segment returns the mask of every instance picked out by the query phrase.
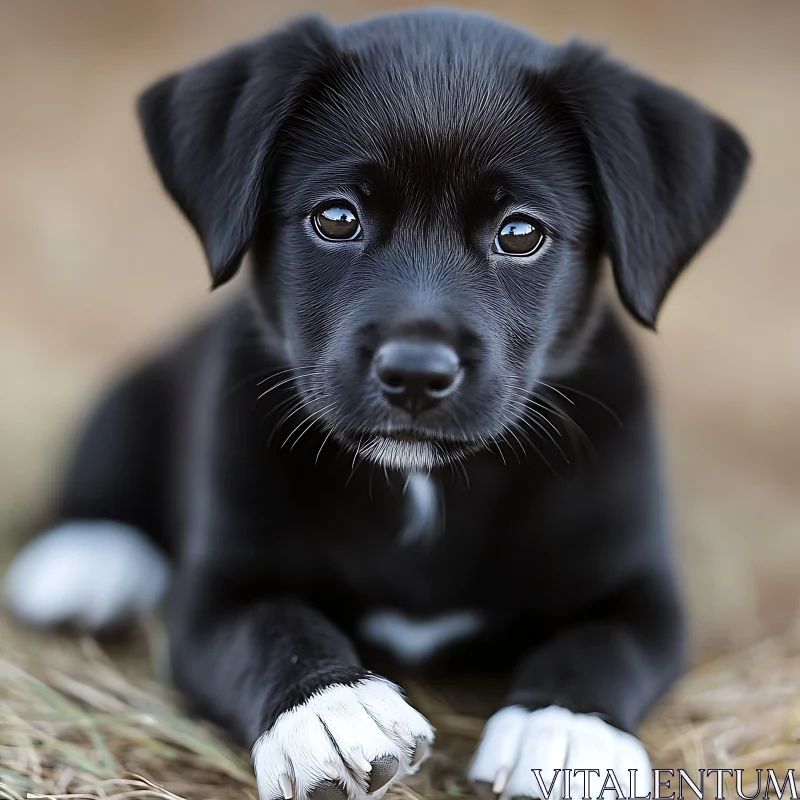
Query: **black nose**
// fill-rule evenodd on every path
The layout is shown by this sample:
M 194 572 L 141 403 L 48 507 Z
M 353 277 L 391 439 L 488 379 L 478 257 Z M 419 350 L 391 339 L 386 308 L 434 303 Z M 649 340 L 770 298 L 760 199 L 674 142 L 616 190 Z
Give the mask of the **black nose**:
M 387 399 L 394 405 L 401 407 L 414 414 L 434 406 L 454 391 L 458 384 L 462 371 L 458 356 L 452 348 L 442 343 L 408 340 L 393 340 L 381 345 L 374 358 L 375 375 Z

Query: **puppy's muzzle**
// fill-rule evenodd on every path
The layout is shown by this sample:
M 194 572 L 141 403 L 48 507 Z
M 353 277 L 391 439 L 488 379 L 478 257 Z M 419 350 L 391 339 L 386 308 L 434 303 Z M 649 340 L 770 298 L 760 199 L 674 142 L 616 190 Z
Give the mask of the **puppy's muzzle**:
M 394 339 L 383 344 L 376 353 L 373 360 L 373 374 L 387 400 L 394 406 L 402 408 L 414 416 L 437 405 L 456 390 L 464 373 L 457 353 L 449 346 L 441 342 L 407 339 Z

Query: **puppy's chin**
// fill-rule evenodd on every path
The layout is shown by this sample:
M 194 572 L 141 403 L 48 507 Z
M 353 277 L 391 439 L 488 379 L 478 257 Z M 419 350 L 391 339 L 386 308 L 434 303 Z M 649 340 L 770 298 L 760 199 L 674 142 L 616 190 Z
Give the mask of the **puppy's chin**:
M 424 472 L 456 462 L 479 450 L 481 446 L 478 442 L 461 441 L 448 439 L 402 438 L 375 433 L 363 437 L 357 444 L 350 441 L 345 443 L 357 456 L 383 467 L 405 472 Z
M 447 437 L 428 437 L 417 435 L 406 436 L 395 434 L 387 434 L 376 431 L 356 436 L 344 434 L 340 431 L 335 434 L 340 443 L 353 453 L 356 458 L 361 458 L 388 469 L 394 469 L 404 472 L 427 472 L 438 467 L 443 467 L 465 458 L 481 449 L 483 445 L 477 440 L 460 439 Z

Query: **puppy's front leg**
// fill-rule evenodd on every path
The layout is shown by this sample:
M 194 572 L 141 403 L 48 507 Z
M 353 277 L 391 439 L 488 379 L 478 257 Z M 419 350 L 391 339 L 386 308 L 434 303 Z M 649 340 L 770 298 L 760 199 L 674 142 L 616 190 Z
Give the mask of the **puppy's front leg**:
M 633 794 L 644 795 L 651 791 L 652 775 L 646 751 L 632 733 L 648 706 L 663 692 L 682 666 L 681 615 L 670 576 L 654 573 L 631 581 L 601 602 L 593 616 L 567 627 L 542 646 L 533 650 L 520 664 L 505 704 L 488 722 L 470 770 L 470 778 L 484 796 L 500 795 L 504 798 L 598 797 L 603 787 L 629 797 Z M 635 784 L 631 783 L 630 770 L 636 770 Z M 619 783 L 613 786 L 609 769 Z
M 326 800 L 358 800 L 369 795 L 378 798 L 394 780 L 415 771 L 429 751 L 434 731 L 424 717 L 406 703 L 397 686 L 361 667 L 350 640 L 316 610 L 293 599 L 254 601 L 241 598 L 236 582 L 209 571 L 193 569 L 179 578 L 170 620 L 174 675 L 179 686 L 206 714 L 218 720 L 251 747 L 261 800 L 284 798 Z

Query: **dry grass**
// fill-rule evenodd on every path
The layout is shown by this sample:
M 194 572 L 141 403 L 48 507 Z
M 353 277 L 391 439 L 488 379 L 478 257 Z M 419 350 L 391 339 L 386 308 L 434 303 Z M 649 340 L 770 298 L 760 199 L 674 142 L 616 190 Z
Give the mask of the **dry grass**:
M 113 657 L 93 642 L 20 632 L 0 619 L 0 638 L 4 658 L 0 659 L 0 797 L 21 800 L 27 796 L 66 799 L 152 797 L 167 800 L 224 798 L 257 798 L 247 754 L 230 744 L 218 729 L 185 715 L 171 692 L 152 677 L 151 654 L 163 651 L 158 636 L 149 635 L 149 647 L 129 647 Z M 642 733 L 656 767 L 685 767 L 693 772 L 700 767 L 772 767 L 782 771 L 800 763 L 800 641 L 793 638 L 769 641 L 752 650 L 693 671 L 652 716 Z M 399 786 L 390 800 L 412 800 L 420 795 L 430 800 L 470 796 L 461 774 L 480 733 L 483 719 L 458 712 L 432 688 L 406 684 L 413 701 L 437 725 L 437 750 L 424 770 L 406 786 Z

